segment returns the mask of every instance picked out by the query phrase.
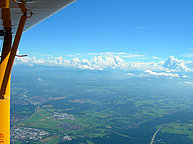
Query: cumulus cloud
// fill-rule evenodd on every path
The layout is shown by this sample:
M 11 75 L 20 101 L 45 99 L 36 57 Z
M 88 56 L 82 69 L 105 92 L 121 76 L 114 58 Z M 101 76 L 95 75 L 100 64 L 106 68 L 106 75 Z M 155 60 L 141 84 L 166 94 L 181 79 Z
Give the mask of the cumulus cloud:
M 173 57 L 175 56 L 171 56 L 167 58 L 165 62 L 164 61 L 162 66 L 167 70 L 178 72 L 183 71 L 187 71 L 185 72 L 190 71 L 191 71 L 191 69 L 187 67 L 185 62 L 183 61 L 185 60 L 179 60 L 176 58 Z
M 184 64 L 190 69 L 193 70 L 193 61 L 189 61 Z
M 64 60 L 63 57 L 49 57 L 46 59 L 39 59 L 35 57 L 16 57 L 15 64 L 24 64 L 32 66 L 37 64 L 40 65 L 61 65 L 66 66 L 70 64 L 70 61 Z
M 85 58 L 81 60 L 78 58 L 73 58 L 72 60 L 72 64 L 75 68 L 76 67 L 84 69 L 98 70 L 102 70 L 106 68 L 113 68 L 113 69 L 117 68 L 121 68 L 125 67 L 124 62 L 124 60 L 119 57 L 116 56 L 112 57 L 107 57 L 103 58 L 102 56 L 97 56 L 97 57 L 95 56 L 94 58 L 90 60 L 86 59 Z
M 163 70 L 163 68 L 160 64 L 153 62 L 145 62 L 147 63 L 141 62 L 129 62 L 127 63 L 128 67 L 126 68 L 133 70 L 148 70 L 146 69 L 157 70 L 155 71 L 159 70 Z
M 93 59 L 89 60 L 84 58 L 85 59 L 81 59 L 76 57 L 72 59 L 72 65 L 75 67 L 84 69 L 88 69 L 95 70 L 93 69 L 99 70 L 103 70 L 108 68 L 112 69 L 116 69 L 133 70 L 145 70 L 149 69 L 156 70 L 163 70 L 162 66 L 161 65 L 154 62 L 140 63 L 142 62 L 127 62 L 122 58 L 118 56 L 106 57 L 99 56 L 95 56 Z
M 86 58 L 74 57 L 70 60 L 67 60 L 63 57 L 55 57 L 51 56 L 46 58 L 47 59 L 39 59 L 35 57 L 16 57 L 15 65 L 16 64 L 25 64 L 30 65 L 32 66 L 37 64 L 40 65 L 51 65 L 68 66 L 83 69 L 97 70 L 112 69 L 133 70 L 145 71 L 146 74 L 157 76 L 162 76 L 179 77 L 178 72 L 192 72 L 193 70 L 193 61 L 191 61 L 185 62 L 184 60 L 180 60 L 176 58 L 173 56 L 168 57 L 165 61 L 155 62 L 146 62 L 128 61 L 130 60 L 124 57 L 125 56 L 134 57 L 141 56 L 145 56 L 143 55 L 130 55 L 127 53 L 120 52 L 122 53 L 104 52 L 106 53 L 99 53 L 104 55 L 98 55 L 100 56 L 93 55 L 93 58 L 89 59 Z M 180 77 L 184 78 L 188 78 L 187 76 L 180 74 Z M 157 56 L 153 58 L 157 59 Z
M 43 59 L 38 59 L 34 57 L 16 57 L 16 62 L 14 63 L 18 64 L 16 63 L 21 63 L 30 65 L 37 64 L 45 64 L 45 60 Z

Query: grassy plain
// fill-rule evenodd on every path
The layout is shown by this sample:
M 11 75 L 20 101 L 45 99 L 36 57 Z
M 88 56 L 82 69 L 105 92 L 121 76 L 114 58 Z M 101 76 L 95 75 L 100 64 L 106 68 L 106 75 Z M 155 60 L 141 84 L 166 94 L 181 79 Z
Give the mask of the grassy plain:
M 62 128 L 58 127 L 62 124 L 62 122 L 53 117 L 53 115 L 47 111 L 43 109 L 38 109 L 40 110 L 36 110 L 38 111 L 36 112 L 29 118 L 25 121 L 21 123 L 18 124 L 18 126 L 30 127 L 35 128 L 44 129 L 49 130 L 47 129 L 56 130 L 62 131 Z
M 177 122 L 169 124 L 160 131 L 163 133 L 169 133 L 174 134 L 187 135 L 188 137 L 189 138 L 193 140 L 193 120 L 192 123 L 185 123 Z

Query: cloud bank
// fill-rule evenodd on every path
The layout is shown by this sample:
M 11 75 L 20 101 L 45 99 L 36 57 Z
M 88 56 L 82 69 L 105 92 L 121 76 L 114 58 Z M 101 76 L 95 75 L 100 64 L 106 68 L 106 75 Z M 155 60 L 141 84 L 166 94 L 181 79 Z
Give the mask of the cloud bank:
M 147 74 L 157 76 L 158 76 L 181 77 L 175 73 L 184 72 L 193 72 L 193 61 L 188 61 L 180 60 L 174 57 L 175 56 L 170 56 L 163 61 L 153 62 L 140 62 L 130 61 L 132 58 L 132 60 L 136 58 L 147 57 L 143 55 L 135 55 L 124 53 L 112 53 L 109 52 L 105 53 L 94 53 L 88 55 L 94 56 L 90 59 L 86 58 L 81 58 L 77 56 L 72 57 L 71 60 L 67 60 L 62 57 L 48 57 L 45 59 L 39 59 L 35 57 L 17 57 L 15 63 L 16 64 L 25 64 L 33 66 L 34 65 L 51 65 L 58 66 L 71 67 L 83 69 L 96 70 L 115 69 L 128 70 L 133 70 L 144 71 L 146 75 Z M 160 58 L 154 57 L 152 58 L 154 59 L 158 59 Z M 188 76 L 180 76 L 185 78 Z

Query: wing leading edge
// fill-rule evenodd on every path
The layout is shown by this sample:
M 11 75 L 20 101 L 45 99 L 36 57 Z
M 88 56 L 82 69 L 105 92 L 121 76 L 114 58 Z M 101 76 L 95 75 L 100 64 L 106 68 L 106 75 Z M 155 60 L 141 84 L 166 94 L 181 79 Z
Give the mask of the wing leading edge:
M 22 9 L 20 5 L 21 3 L 21 1 L 25 1 L 25 8 L 26 8 L 28 12 L 33 14 L 31 18 L 28 18 L 25 25 L 24 30 L 25 31 L 29 29 L 35 25 L 40 22 L 57 12 L 70 4 L 77 0 L 10 0 L 9 10 L 7 11 L 10 11 L 10 22 L 9 26 L 12 34 L 15 34 L 19 23 L 20 18 L 23 13 L 22 14 Z M 5 20 L 4 19 L 2 15 L 3 11 L 0 11 L 1 16 L 0 23 L 0 36 L 3 36 L 2 32 L 6 31 L 5 28 L 6 27 L 4 23 Z

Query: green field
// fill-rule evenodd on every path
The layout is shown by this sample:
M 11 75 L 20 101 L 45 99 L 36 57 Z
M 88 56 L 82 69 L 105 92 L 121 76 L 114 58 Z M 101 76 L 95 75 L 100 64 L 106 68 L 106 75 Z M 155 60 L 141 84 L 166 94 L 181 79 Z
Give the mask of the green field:
M 18 124 L 18 126 L 27 127 L 37 128 L 49 130 L 56 130 L 61 131 L 63 130 L 59 127 L 62 123 L 62 122 L 54 118 L 52 114 L 47 111 L 43 109 L 39 109 L 38 111 L 33 114 L 30 118 L 23 122 Z
M 174 134 L 187 135 L 188 137 L 189 138 L 193 140 L 193 120 L 192 123 L 185 123 L 177 122 L 169 124 L 164 128 L 160 131 L 163 133 L 169 133 Z
M 189 144 L 193 144 L 193 121 L 191 121 L 193 113 L 192 109 L 193 101 L 192 95 L 193 91 L 192 87 L 186 87 L 184 84 L 184 79 L 180 80 L 151 78 L 151 82 L 148 78 L 131 78 L 125 77 L 113 79 L 109 75 L 109 71 L 102 74 L 97 74 L 94 72 L 78 72 L 62 70 L 59 67 L 58 70 L 49 71 L 51 69 L 40 71 L 37 77 L 37 72 L 30 71 L 31 77 L 29 81 L 29 75 L 22 75 L 23 79 L 18 78 L 12 88 L 12 114 L 13 120 L 20 119 L 11 125 L 13 129 L 22 128 L 20 129 L 31 128 L 45 131 L 49 133 L 37 140 L 28 138 L 15 138 L 15 143 L 21 144 L 26 142 L 39 144 L 47 142 L 47 143 L 86 144 L 144 144 L 149 143 L 154 133 L 159 126 L 165 126 L 156 137 L 156 144 L 180 144 L 184 143 Z M 64 114 L 69 115 L 62 119 L 54 117 L 54 113 Z M 37 78 L 40 78 L 44 81 L 37 81 Z M 74 119 L 67 117 L 72 115 Z M 69 139 L 65 138 L 66 135 Z M 21 70 L 19 74 L 23 72 Z M 61 73 L 57 75 L 53 74 Z M 89 75 L 93 75 L 91 78 Z

